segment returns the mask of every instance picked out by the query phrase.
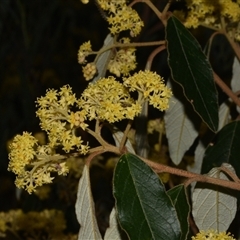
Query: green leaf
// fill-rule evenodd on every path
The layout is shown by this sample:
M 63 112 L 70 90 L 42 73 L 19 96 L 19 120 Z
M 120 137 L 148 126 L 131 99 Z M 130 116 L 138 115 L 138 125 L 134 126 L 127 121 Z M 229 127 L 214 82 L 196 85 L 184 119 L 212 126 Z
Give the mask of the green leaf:
M 217 131 L 218 125 L 218 98 L 211 67 L 198 42 L 177 18 L 173 16 L 169 18 L 166 29 L 166 35 L 168 55 L 168 60 L 173 79 L 183 87 L 184 93 L 189 102 L 192 104 L 195 110 L 212 131 Z
M 176 240 L 181 238 L 181 230 L 176 211 L 170 199 L 165 190 L 164 186 L 155 172 L 151 168 L 135 155 L 129 154 L 125 154 L 120 159 L 116 167 L 114 174 L 114 188 L 113 192 L 115 197 L 118 216 L 121 227 L 126 231 L 130 239 L 139 240 L 155 239 L 158 240 Z
M 239 159 L 240 153 L 240 122 L 238 121 L 234 121 L 226 125 L 216 134 L 215 141 L 212 143 L 210 143 L 206 150 L 204 160 L 203 158 L 202 173 L 206 173 L 210 171 L 212 168 L 221 166 L 222 163 L 228 163 L 232 165 L 236 171 L 236 172 L 239 178 L 240 176 L 240 163 Z
M 188 221 L 190 209 L 186 192 L 184 185 L 178 185 L 168 191 L 167 192 L 167 193 L 170 197 L 174 205 L 177 212 L 179 221 L 181 226 L 182 235 L 181 236 L 181 240 L 183 240 L 187 239 L 187 237 L 189 230 L 189 225 Z

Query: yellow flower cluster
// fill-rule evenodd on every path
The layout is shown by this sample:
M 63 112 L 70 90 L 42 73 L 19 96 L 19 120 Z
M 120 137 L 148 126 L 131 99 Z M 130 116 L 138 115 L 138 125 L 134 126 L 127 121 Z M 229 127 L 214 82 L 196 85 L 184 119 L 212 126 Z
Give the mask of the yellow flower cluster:
M 117 9 L 121 7 L 121 6 L 125 6 L 127 2 L 127 0 L 97 0 L 97 1 L 99 5 L 103 10 L 111 12 L 116 13 Z
M 147 130 L 148 134 L 153 134 L 155 131 L 159 133 L 163 133 L 165 130 L 164 122 L 159 119 L 153 119 L 155 120 L 150 120 L 148 121 Z
M 80 47 L 78 51 L 78 61 L 81 65 L 82 64 L 86 62 L 85 59 L 92 51 L 92 47 L 90 41 L 83 43 Z
M 45 96 L 38 99 L 37 102 L 38 109 L 36 113 L 40 120 L 40 124 L 41 128 L 47 132 L 49 140 L 49 145 L 53 148 L 60 145 L 63 146 L 63 151 L 68 152 L 72 150 L 76 147 L 80 153 L 85 154 L 88 152 L 88 146 L 82 144 L 81 137 L 75 135 L 75 128 L 79 126 L 84 129 L 88 126 L 84 121 L 86 118 L 85 113 L 80 111 L 75 114 L 71 112 L 70 107 L 74 105 L 77 101 L 75 94 L 72 93 L 72 89 L 67 85 L 61 88 L 59 92 L 55 90 L 48 90 Z
M 92 47 L 90 41 L 83 43 L 80 47 L 78 51 L 78 63 L 81 64 L 86 64 L 86 65 L 82 67 L 83 72 L 84 76 L 85 79 L 88 80 L 92 79 L 97 72 L 96 64 L 94 62 L 88 63 L 87 64 L 86 57 L 89 56 L 91 54 L 93 54 Z
M 110 31 L 114 36 L 123 31 L 130 30 L 130 35 L 135 36 L 139 34 L 143 26 L 144 25 L 136 11 L 127 5 L 126 0 L 96 0 L 97 4 L 103 11 L 107 11 L 108 17 L 106 17 L 110 25 Z M 136 58 L 135 53 L 136 49 L 132 47 L 122 47 L 122 49 L 118 50 L 114 55 L 108 64 L 107 68 L 109 71 L 117 76 L 124 75 L 128 75 L 130 71 L 136 69 Z M 82 44 L 79 49 L 78 54 L 78 60 L 79 64 L 86 64 L 82 69 L 85 80 L 91 80 L 98 71 L 96 64 L 99 54 L 102 54 L 103 52 L 100 53 L 92 51 L 92 47 L 90 41 L 89 41 Z M 93 62 L 87 63 L 86 58 L 91 54 L 98 54 Z M 123 43 L 130 43 L 130 38 L 123 38 L 119 41 Z M 106 51 L 107 51 L 112 47 L 107 44 Z
M 81 179 L 80 178 L 82 174 L 85 163 L 85 159 L 83 158 L 81 158 L 71 157 L 67 159 L 66 164 L 70 171 L 72 176 L 77 179 Z
M 130 47 L 120 49 L 115 55 L 114 58 L 109 61 L 108 68 L 109 71 L 119 77 L 120 77 L 121 74 L 126 75 L 128 75 L 130 71 L 134 70 L 136 67 L 136 58 L 135 54 L 136 48 Z M 128 38 L 122 38 L 121 41 L 123 43 L 130 43 L 130 39 Z
M 24 132 L 23 135 L 16 135 L 9 147 L 10 149 L 9 157 L 10 161 L 9 163 L 8 170 L 13 172 L 16 174 L 16 178 L 15 183 L 18 188 L 23 188 L 27 190 L 30 194 L 35 191 L 37 186 L 41 186 L 45 184 L 51 183 L 54 178 L 49 174 L 52 172 L 56 172 L 60 175 L 66 175 L 69 171 L 67 167 L 65 162 L 60 162 L 60 160 L 64 158 L 59 155 L 53 153 L 51 148 L 49 145 L 39 146 L 37 143 L 37 141 L 30 133 Z
M 107 19 L 107 20 L 111 26 L 110 28 L 109 28 L 112 34 L 115 35 L 122 31 L 129 30 L 130 30 L 130 32 L 131 36 L 135 36 L 139 34 L 143 26 L 144 25 L 139 16 L 137 12 L 126 4 L 126 0 L 97 0 L 99 4 L 99 5 L 103 10 L 108 11 L 110 15 Z
M 65 157 L 55 153 L 55 149 L 60 145 L 65 152 L 76 150 L 81 154 L 86 154 L 90 146 L 82 144 L 81 137 L 76 135 L 76 129 L 80 127 L 84 129 L 88 126 L 84 122 L 86 118 L 86 114 L 84 110 L 75 112 L 70 111 L 70 107 L 77 103 L 77 99 L 69 86 L 63 86 L 58 93 L 56 90 L 48 90 L 45 96 L 38 99 L 36 104 L 39 108 L 37 111 L 37 115 L 40 119 L 41 128 L 47 132 L 49 143 L 45 145 L 39 145 L 36 139 L 30 133 L 24 132 L 23 135 L 16 135 L 9 147 L 10 149 L 9 158 L 10 160 L 8 170 L 13 172 L 17 175 L 15 183 L 18 188 L 24 188 L 30 193 L 36 191 L 36 187 L 52 182 L 51 172 L 56 172 L 60 175 L 66 175 L 69 171 L 68 167 L 66 166 Z
M 0 212 L 0 236 L 7 236 L 8 231 L 10 232 L 14 232 L 16 236 L 20 239 L 36 239 L 36 236 L 38 236 L 37 240 L 38 239 L 77 239 L 77 236 L 72 235 L 66 238 L 63 232 L 66 228 L 66 224 L 63 212 L 58 210 L 45 210 L 41 212 L 35 212 L 33 211 L 25 213 L 21 210 L 12 210 L 8 212 Z
M 186 0 L 188 10 L 187 17 L 184 16 L 183 12 L 178 12 L 175 14 L 181 18 L 184 22 L 186 27 L 190 28 L 191 27 L 195 28 L 202 24 L 212 27 L 217 28 L 221 28 L 221 17 L 224 17 L 227 29 L 227 31 L 233 32 L 237 32 L 233 37 L 237 38 L 239 34 L 239 30 L 237 28 L 238 23 L 240 20 L 240 2 L 232 0 L 216 0 L 212 1 L 206 0 Z M 227 24 L 230 23 L 230 25 Z
M 78 103 L 81 108 L 87 113 L 87 117 L 91 120 L 94 119 L 105 120 L 111 123 L 127 118 L 128 119 L 132 119 L 140 113 L 141 109 L 140 104 L 136 102 L 130 97 L 129 93 L 125 87 L 120 83 L 116 81 L 114 77 L 110 76 L 111 77 L 99 79 L 96 83 L 90 83 L 83 93 L 81 98 Z
M 82 67 L 84 77 L 87 81 L 92 79 L 95 75 L 97 72 L 96 64 L 93 62 L 86 64 L 86 66 Z
M 16 135 L 11 145 L 10 146 L 11 151 L 9 155 L 10 162 L 9 163 L 8 169 L 18 175 L 25 171 L 25 167 L 35 158 L 36 154 L 34 147 L 37 143 L 37 141 L 30 133 L 24 132 L 23 131 L 23 135 Z
M 194 237 L 192 237 L 192 240 L 237 240 L 231 236 L 230 233 L 222 232 L 219 233 L 215 230 L 210 230 L 206 231 L 201 231 Z
M 81 154 L 86 154 L 89 150 L 89 146 L 83 144 L 81 137 L 77 135 L 76 130 L 79 128 L 91 132 L 85 121 L 90 120 L 97 119 L 101 121 L 107 121 L 111 123 L 125 119 L 134 119 L 141 111 L 141 106 L 144 100 L 148 100 L 150 104 L 162 111 L 169 107 L 168 102 L 172 94 L 170 89 L 166 87 L 162 78 L 154 72 L 148 71 L 141 71 L 131 76 L 123 79 L 123 84 L 119 82 L 112 76 L 100 79 L 94 83 L 90 83 L 83 93 L 80 99 L 77 99 L 68 85 L 62 87 L 59 91 L 48 89 L 45 96 L 37 99 L 37 107 L 38 105 L 37 115 L 40 119 L 40 126 L 47 133 L 49 142 L 44 145 L 39 144 L 36 139 L 29 133 L 25 132 L 21 135 L 16 136 L 10 146 L 9 160 L 10 160 L 8 169 L 17 175 L 15 183 L 18 188 L 24 188 L 30 193 L 36 191 L 36 187 L 49 183 L 55 178 L 51 176 L 51 172 L 56 172 L 60 175 L 65 175 L 69 172 L 69 168 L 66 162 L 67 157 L 57 154 L 56 149 L 60 148 L 67 153 L 74 150 Z M 139 95 L 137 100 L 132 99 L 128 90 L 133 91 L 138 91 Z M 72 107 L 79 109 L 75 112 L 71 111 Z
M 167 87 L 164 83 L 164 81 L 162 77 L 152 71 L 146 70 L 134 74 L 133 76 L 127 78 L 123 78 L 124 83 L 123 84 L 131 90 L 129 91 L 137 91 L 141 94 L 138 96 L 142 96 L 143 100 L 148 100 L 150 105 L 154 105 L 152 106 L 162 111 L 163 111 L 169 108 L 169 99 L 172 95 L 171 89 Z

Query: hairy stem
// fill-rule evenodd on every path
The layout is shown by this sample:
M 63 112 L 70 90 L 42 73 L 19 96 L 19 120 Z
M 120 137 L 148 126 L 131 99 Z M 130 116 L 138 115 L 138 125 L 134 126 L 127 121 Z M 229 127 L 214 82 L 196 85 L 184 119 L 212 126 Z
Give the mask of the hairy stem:
M 215 72 L 213 72 L 214 78 L 215 81 L 218 86 L 231 98 L 236 105 L 240 107 L 240 100 L 236 94 L 234 94 L 234 93 L 223 81 Z
M 131 120 L 129 120 L 124 132 L 124 134 L 121 140 L 119 148 L 121 152 L 123 148 L 127 139 L 128 134 L 131 128 L 132 124 L 133 121 Z
M 164 9 L 164 12 L 165 14 L 164 14 L 156 8 L 156 6 L 149 0 L 135 0 L 129 5 L 130 7 L 133 6 L 135 4 L 140 2 L 141 3 L 146 3 L 152 10 L 161 21 L 164 25 L 165 27 L 166 25 L 166 18 L 165 16 L 167 15 L 165 15 L 168 9 L 169 7 L 169 1 L 167 4 Z
M 151 54 L 149 55 L 146 66 L 145 65 L 145 70 L 150 70 L 152 65 L 152 63 L 156 55 L 165 49 L 167 48 L 165 47 L 167 46 L 164 45 L 160 46 L 153 50 Z
M 155 172 L 159 173 L 162 172 L 166 172 L 171 174 L 176 175 L 187 178 L 188 180 L 188 184 L 194 181 L 204 182 L 207 183 L 221 186 L 236 190 L 240 190 L 240 183 L 214 178 L 204 175 L 194 173 L 190 172 L 184 170 L 171 167 L 158 163 L 153 162 L 149 160 L 142 158 L 143 161 L 155 170 Z

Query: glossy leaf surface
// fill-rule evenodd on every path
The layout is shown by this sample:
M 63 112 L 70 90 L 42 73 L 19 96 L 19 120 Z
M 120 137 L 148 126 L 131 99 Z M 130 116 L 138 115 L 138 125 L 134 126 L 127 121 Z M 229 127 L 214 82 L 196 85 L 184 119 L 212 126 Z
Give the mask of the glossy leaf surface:
M 181 227 L 182 234 L 181 236 L 181 240 L 187 239 L 187 237 L 189 230 L 189 225 L 188 221 L 190 209 L 189 203 L 188 203 L 186 191 L 184 185 L 178 185 L 168 191 L 167 192 L 167 193 L 170 197 L 176 209 L 180 223 Z
M 217 131 L 218 125 L 218 97 L 214 81 L 211 67 L 198 42 L 179 20 L 173 16 L 169 18 L 166 29 L 166 35 L 169 67 L 170 67 L 173 79 L 181 85 L 185 95 L 189 102 L 191 103 L 195 110 L 212 131 Z
M 234 121 L 224 126 L 217 134 L 213 143 L 209 144 L 209 145 L 206 150 L 204 160 L 203 158 L 202 173 L 206 173 L 210 171 L 213 167 L 216 167 L 221 166 L 222 163 L 228 163 L 232 165 L 236 171 L 236 172 L 239 178 L 240 176 L 240 163 L 239 159 L 240 153 L 240 122 L 238 121 Z
M 119 221 L 121 226 L 127 233 L 130 239 L 139 240 L 145 239 L 168 240 L 173 240 L 180 239 L 181 235 L 181 231 L 177 213 L 170 199 L 165 190 L 164 186 L 155 172 L 151 168 L 135 155 L 129 154 L 125 154 L 120 159 L 116 167 L 114 175 L 114 196 L 116 200 L 116 205 Z

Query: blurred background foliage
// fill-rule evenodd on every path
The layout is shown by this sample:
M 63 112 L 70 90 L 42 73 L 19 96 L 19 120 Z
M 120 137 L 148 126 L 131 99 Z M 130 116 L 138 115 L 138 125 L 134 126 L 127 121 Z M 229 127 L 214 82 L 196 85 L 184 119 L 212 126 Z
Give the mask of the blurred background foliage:
M 20 134 L 24 131 L 35 133 L 40 131 L 39 123 L 35 113 L 35 100 L 39 97 L 45 94 L 46 89 L 51 88 L 58 88 L 66 84 L 70 84 L 75 92 L 78 96 L 87 85 L 82 76 L 81 67 L 77 61 L 77 54 L 80 44 L 90 39 L 95 49 L 100 48 L 105 37 L 108 31 L 106 23 L 99 13 L 93 1 L 87 5 L 83 5 L 79 0 L 36 0 L 32 1 L 26 0 L 1 0 L 0 7 L 0 110 L 1 114 L 0 125 L 0 211 L 6 211 L 17 208 L 21 208 L 26 211 L 33 210 L 41 210 L 45 208 L 61 208 L 68 214 L 67 218 L 76 224 L 71 228 L 79 229 L 74 218 L 74 204 L 75 200 L 66 190 L 64 195 L 63 189 L 72 189 L 61 178 L 57 180 L 48 200 L 42 200 L 35 195 L 30 196 L 25 193 L 21 192 L 21 201 L 17 197 L 14 183 L 15 177 L 12 173 L 7 171 L 8 159 L 7 144 L 16 134 Z M 66 211 L 69 207 L 70 211 Z
M 67 219 L 69 231 L 77 232 L 79 227 L 76 221 L 74 212 L 75 192 L 71 185 L 77 185 L 78 179 L 73 180 L 71 175 L 65 178 L 57 178 L 52 186 L 47 199 L 42 199 L 36 195 L 29 195 L 23 191 L 19 199 L 14 183 L 15 176 L 7 171 L 8 159 L 7 144 L 15 135 L 27 131 L 37 134 L 40 130 L 38 119 L 35 114 L 36 109 L 35 102 L 37 98 L 45 94 L 47 88 L 59 88 L 65 84 L 69 84 L 78 97 L 88 84 L 83 78 L 81 67 L 77 61 L 77 54 L 79 46 L 90 39 L 94 50 L 100 49 L 108 32 L 108 25 L 102 17 L 93 1 L 84 6 L 79 0 L 1 0 L 0 7 L 0 118 L 0 211 L 7 211 L 11 209 L 21 208 L 25 211 L 38 211 L 48 208 L 57 208 L 64 211 Z M 95 166 L 92 171 L 93 193 L 96 204 L 96 210 L 102 233 L 107 226 L 108 214 L 111 210 L 113 203 L 111 191 L 111 183 L 112 169 L 105 169 L 100 166 Z M 164 27 L 157 19 L 150 9 L 143 4 L 137 4 L 136 7 L 145 24 L 143 31 L 134 41 L 155 41 L 164 39 Z M 220 37 L 213 46 L 211 53 L 213 66 L 218 74 L 228 80 L 230 79 L 233 56 L 233 52 L 226 42 Z M 152 68 L 159 73 L 166 79 L 169 77 L 170 72 L 167 65 L 167 51 L 157 55 Z M 138 69 L 144 69 L 148 56 L 155 47 L 144 47 L 137 50 Z M 193 32 L 198 38 L 203 47 L 206 43 L 212 32 L 201 29 Z M 162 10 L 167 0 L 154 0 L 155 5 Z M 173 4 L 172 9 L 184 8 L 184 2 L 180 1 Z M 162 114 L 150 108 L 150 118 L 156 118 Z M 223 64 L 227 60 L 228 64 Z

